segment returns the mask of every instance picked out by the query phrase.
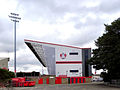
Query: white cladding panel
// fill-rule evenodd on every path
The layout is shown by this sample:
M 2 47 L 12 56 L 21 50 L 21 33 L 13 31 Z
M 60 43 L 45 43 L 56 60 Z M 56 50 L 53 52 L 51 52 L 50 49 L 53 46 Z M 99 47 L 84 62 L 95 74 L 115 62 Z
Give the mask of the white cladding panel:
M 82 64 L 56 64 L 56 76 L 63 75 L 67 75 L 67 77 L 75 77 L 82 76 Z M 78 70 L 78 72 L 70 72 L 70 70 Z
M 82 61 L 82 49 L 73 48 L 67 47 L 58 46 L 58 48 L 57 46 L 55 50 L 56 56 L 56 61 Z M 66 58 L 64 59 L 61 58 L 60 55 L 61 54 L 63 53 L 66 54 Z M 78 55 L 70 55 L 70 53 L 78 53 Z
M 81 61 L 82 62 L 82 50 L 80 49 L 75 48 L 65 47 L 58 46 L 57 48 L 56 46 L 55 53 L 56 57 L 54 58 L 56 58 L 56 62 L 60 62 L 64 61 L 63 62 L 67 61 L 70 62 L 79 61 L 77 62 Z M 56 76 L 63 75 L 67 75 L 67 77 L 75 77 L 82 76 L 82 63 L 58 63 L 60 64 L 57 63 L 56 66 Z M 78 70 L 78 72 L 70 72 L 70 70 Z M 63 54 L 64 58 L 64 60 L 61 56 L 61 54 Z M 65 53 L 66 55 L 65 57 L 64 55 Z M 72 55 L 69 54 L 72 53 Z M 74 54 L 75 53 L 77 54 Z

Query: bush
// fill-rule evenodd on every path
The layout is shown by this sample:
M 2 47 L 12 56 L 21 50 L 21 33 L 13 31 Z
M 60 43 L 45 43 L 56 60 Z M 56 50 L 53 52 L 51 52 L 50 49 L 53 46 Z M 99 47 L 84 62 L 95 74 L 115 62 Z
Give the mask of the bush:
M 7 81 L 12 80 L 10 79 L 15 77 L 15 76 L 14 72 L 9 71 L 4 69 L 0 69 L 0 82 L 2 83 L 9 82 Z

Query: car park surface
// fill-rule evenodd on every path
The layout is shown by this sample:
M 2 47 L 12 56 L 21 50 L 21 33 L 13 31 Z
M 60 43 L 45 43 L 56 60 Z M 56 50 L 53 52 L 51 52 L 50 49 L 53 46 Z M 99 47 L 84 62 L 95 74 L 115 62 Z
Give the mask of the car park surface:
M 102 83 L 100 82 L 101 83 L 96 82 L 98 83 L 91 83 L 77 84 L 53 84 L 55 85 L 47 84 L 41 84 L 43 85 L 37 84 L 36 86 L 32 87 L 17 87 L 9 88 L 9 90 L 116 90 L 120 90 L 120 88 L 113 87 L 107 86 L 104 85 L 102 81 Z M 1 90 L 8 90 L 6 87 L 6 89 L 4 88 L 5 89 L 0 89 Z

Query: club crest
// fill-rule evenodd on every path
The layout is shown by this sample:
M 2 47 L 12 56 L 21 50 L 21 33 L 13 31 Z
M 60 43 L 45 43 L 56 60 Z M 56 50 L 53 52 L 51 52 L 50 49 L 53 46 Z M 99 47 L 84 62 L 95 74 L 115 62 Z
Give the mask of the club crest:
M 60 57 L 61 59 L 65 59 L 67 55 L 68 54 L 62 53 L 61 52 Z

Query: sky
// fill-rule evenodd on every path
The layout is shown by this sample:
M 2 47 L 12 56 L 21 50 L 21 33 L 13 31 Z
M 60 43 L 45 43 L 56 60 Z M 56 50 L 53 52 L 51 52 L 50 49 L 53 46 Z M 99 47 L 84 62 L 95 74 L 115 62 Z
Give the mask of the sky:
M 17 28 L 16 32 L 17 36 L 17 71 L 27 71 L 25 72 L 37 71 L 45 73 L 47 73 L 47 69 L 43 67 L 31 51 L 24 42 L 24 39 L 28 39 L 46 42 L 61 44 L 76 46 L 83 48 L 89 48 L 89 47 L 93 49 L 96 48 L 94 41 L 99 37 L 105 32 L 105 29 L 104 24 L 109 24 L 120 17 L 120 0 L 0 0 L 0 57 L 10 57 L 9 65 L 9 69 L 14 72 L 14 52 L 13 54 L 14 48 L 14 24 L 10 19 L 8 16 L 11 13 L 17 13 L 21 19 L 17 24 Z

